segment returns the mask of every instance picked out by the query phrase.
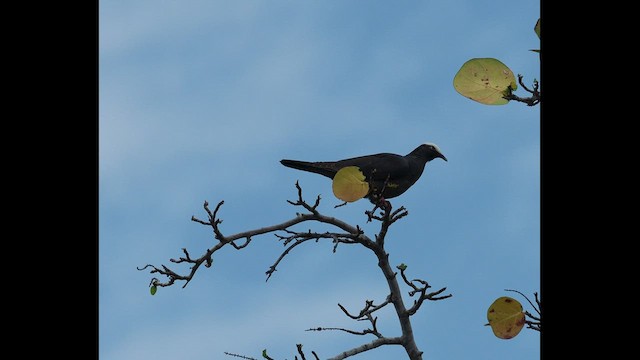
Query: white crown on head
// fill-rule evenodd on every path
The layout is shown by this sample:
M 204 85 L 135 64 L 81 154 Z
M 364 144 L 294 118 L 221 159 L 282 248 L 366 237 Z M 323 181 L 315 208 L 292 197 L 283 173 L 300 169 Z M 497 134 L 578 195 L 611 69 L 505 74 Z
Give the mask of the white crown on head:
M 438 146 L 436 144 L 432 143 L 424 143 L 424 145 L 429 145 L 434 147 L 435 149 L 436 150 L 441 153 L 442 153 L 442 152 Z

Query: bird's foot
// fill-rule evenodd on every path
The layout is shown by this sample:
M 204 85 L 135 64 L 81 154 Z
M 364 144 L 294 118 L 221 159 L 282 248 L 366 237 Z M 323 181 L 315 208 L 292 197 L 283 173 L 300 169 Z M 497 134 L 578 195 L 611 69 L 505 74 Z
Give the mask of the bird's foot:
M 392 208 L 392 204 L 383 197 L 380 197 L 376 205 L 379 208 L 386 212 L 390 212 Z

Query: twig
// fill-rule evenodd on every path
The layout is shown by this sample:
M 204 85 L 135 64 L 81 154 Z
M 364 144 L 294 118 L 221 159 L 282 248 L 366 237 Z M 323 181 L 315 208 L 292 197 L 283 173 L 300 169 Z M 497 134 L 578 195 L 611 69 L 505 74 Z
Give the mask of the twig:
M 414 290 L 409 292 L 409 296 L 413 297 L 415 294 L 420 293 L 418 299 L 414 300 L 414 305 L 406 311 L 410 316 L 416 313 L 425 300 L 437 301 L 452 297 L 452 294 L 441 296 L 437 296 L 446 290 L 446 287 L 431 293 L 426 293 L 426 290 L 431 287 L 426 281 L 419 279 L 414 279 L 409 281 L 405 274 L 406 266 L 401 265 L 396 267 L 400 270 L 401 276 L 404 282 Z M 414 283 L 420 283 L 423 286 L 418 286 Z
M 302 344 L 297 344 L 296 347 L 297 345 L 297 350 L 300 355 L 302 360 L 306 360 L 306 358 L 302 350 Z
M 340 331 L 355 335 L 363 335 L 372 334 L 376 335 L 377 338 L 382 338 L 384 337 L 375 331 L 376 330 L 370 329 L 365 329 L 361 331 L 357 331 L 343 328 L 333 327 L 319 327 L 315 328 L 311 328 L 304 331 L 331 331 L 333 330 Z
M 390 203 L 387 201 L 389 205 L 387 210 L 383 210 L 381 217 L 374 216 L 370 213 L 368 213 L 369 219 L 373 218 L 382 222 L 380 232 L 375 236 L 377 245 L 380 249 L 384 249 L 384 240 L 388 231 L 389 227 L 398 220 L 408 215 L 408 211 L 402 206 L 395 210 L 392 214 L 390 211 L 392 207 Z
M 365 316 L 370 314 L 378 310 L 391 303 L 391 295 L 389 295 L 385 301 L 379 305 L 374 305 L 372 300 L 365 300 L 365 306 L 358 315 L 353 315 L 348 312 L 342 305 L 338 303 L 338 305 L 343 312 L 349 317 L 355 320 L 361 320 Z
M 334 206 L 334 208 L 336 208 L 344 206 L 348 204 L 349 203 L 345 201 L 345 202 L 342 203 Z
M 523 76 L 518 73 L 518 81 L 524 90 L 532 94 L 532 97 L 523 98 L 513 94 L 513 89 L 509 86 L 507 93 L 502 97 L 508 100 L 513 100 L 525 103 L 529 106 L 533 106 L 539 104 L 541 101 L 541 94 L 539 90 L 539 84 L 537 80 L 534 80 L 533 85 L 533 89 L 529 89 L 523 82 Z
M 249 357 L 242 355 L 226 352 L 224 352 L 224 354 L 229 356 L 236 357 L 244 359 L 253 360 L 257 360 L 257 359 L 250 357 Z
M 384 345 L 402 345 L 403 341 L 402 337 L 396 337 L 390 338 L 386 337 L 376 339 L 369 343 L 364 344 L 357 347 L 344 352 L 327 360 L 342 360 L 348 357 L 353 356 L 360 353 L 371 350 Z
M 540 317 L 541 315 L 541 302 L 538 296 L 538 293 L 536 292 L 534 292 L 534 297 L 536 302 L 538 306 L 537 309 L 535 306 L 534 308 Z
M 279 264 L 294 248 L 303 243 L 310 240 L 315 240 L 317 241 L 324 238 L 329 238 L 335 243 L 334 248 L 334 253 L 338 243 L 354 244 L 359 242 L 356 239 L 362 234 L 334 233 L 327 232 L 325 233 L 314 233 L 310 232 L 302 233 L 295 232 L 285 229 L 284 231 L 293 235 L 289 236 L 284 236 L 277 234 L 274 235 L 284 241 L 285 246 L 295 239 L 293 244 L 286 248 L 282 254 L 278 258 L 275 262 L 266 272 L 267 277 L 266 282 L 268 280 L 277 269 L 276 269 Z
M 315 215 L 319 214 L 317 210 L 316 209 L 319 205 L 321 198 L 319 194 L 317 197 L 315 203 L 313 206 L 308 205 L 303 199 L 302 194 L 302 189 L 300 186 L 298 181 L 297 180 L 295 185 L 297 189 L 298 196 L 298 200 L 296 201 L 287 200 L 287 202 L 295 206 L 302 206 L 307 210 L 313 214 Z
M 339 308 L 349 317 L 355 320 L 361 321 L 366 320 L 370 322 L 372 327 L 361 331 L 350 330 L 342 328 L 337 328 L 333 327 L 327 328 L 320 327 L 307 330 L 309 331 L 334 330 L 338 330 L 350 333 L 356 335 L 361 335 L 372 334 L 379 338 L 383 338 L 383 335 L 377 330 L 377 317 L 372 316 L 373 313 L 391 303 L 391 295 L 389 295 L 385 301 L 379 305 L 374 305 L 372 300 L 365 300 L 365 306 L 358 315 L 352 315 L 345 307 L 338 303 Z
M 505 289 L 505 291 L 510 291 L 518 293 L 525 298 L 536 312 L 537 312 L 538 316 L 535 316 L 528 311 L 524 311 L 525 316 L 533 320 L 526 319 L 525 323 L 529 329 L 535 330 L 541 332 L 541 321 L 542 323 L 541 314 L 541 303 L 537 292 L 534 292 L 534 295 L 537 306 L 532 303 L 530 299 L 521 292 L 516 290 L 510 289 Z
M 272 358 L 267 354 L 267 352 L 265 348 L 262 352 L 262 356 L 264 359 L 271 360 L 276 360 Z

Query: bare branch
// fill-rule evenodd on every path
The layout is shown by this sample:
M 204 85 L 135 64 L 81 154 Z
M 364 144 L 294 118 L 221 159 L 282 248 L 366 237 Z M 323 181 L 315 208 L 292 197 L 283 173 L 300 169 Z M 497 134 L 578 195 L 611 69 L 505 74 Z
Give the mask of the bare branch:
M 405 206 L 402 206 L 396 210 L 391 214 L 390 223 L 391 224 L 404 217 L 408 215 L 408 211 L 403 207 Z
M 374 206 L 374 210 L 370 211 L 365 211 L 365 213 L 368 217 L 368 218 L 367 222 L 371 222 L 373 220 L 383 221 L 383 218 L 380 216 L 375 215 L 375 212 L 374 212 L 376 208 Z M 377 208 L 377 205 L 376 206 Z
M 246 231 L 231 235 L 224 235 L 220 226 L 222 222 L 218 214 L 225 201 L 220 201 L 212 212 L 209 208 L 207 200 L 203 206 L 209 221 L 200 220 L 193 216 L 192 221 L 211 227 L 217 243 L 206 251 L 201 257 L 195 258 L 183 247 L 183 256 L 169 261 L 177 264 L 186 263 L 190 265 L 190 272 L 186 275 L 181 275 L 164 265 L 156 266 L 150 264 L 138 269 L 160 274 L 169 278 L 163 283 L 156 278 L 152 278 L 150 286 L 171 286 L 178 280 L 185 281 L 183 288 L 192 280 L 200 265 L 211 266 L 213 262 L 212 254 L 229 244 L 238 251 L 249 245 L 254 237 L 273 232 L 277 239 L 282 240 L 285 249 L 266 273 L 267 281 L 276 270 L 281 261 L 296 247 L 310 240 L 330 239 L 334 244 L 333 251 L 336 251 L 338 244 L 360 244 L 374 252 L 378 260 L 378 265 L 387 281 L 390 292 L 385 301 L 376 306 L 372 300 L 366 300 L 365 305 L 358 314 L 350 314 L 341 304 L 337 304 L 348 317 L 358 321 L 370 321 L 371 327 L 358 331 L 334 327 L 319 327 L 311 330 L 319 331 L 328 330 L 337 330 L 357 335 L 373 334 L 378 339 L 342 353 L 331 359 L 341 359 L 385 345 L 402 345 L 411 360 L 422 360 L 422 353 L 418 348 L 414 338 L 410 318 L 419 308 L 425 300 L 441 300 L 453 295 L 439 296 L 446 288 L 430 293 L 425 292 L 430 286 L 426 281 L 418 279 L 408 281 L 402 268 L 401 275 L 404 281 L 411 289 L 409 296 L 419 295 L 413 306 L 407 310 L 404 304 L 396 274 L 389 264 L 389 255 L 384 248 L 385 239 L 390 226 L 400 219 L 408 215 L 408 211 L 403 207 L 394 210 L 390 202 L 381 198 L 371 211 L 365 212 L 369 221 L 376 220 L 381 222 L 380 231 L 375 236 L 375 242 L 366 236 L 360 227 L 350 225 L 341 220 L 321 214 L 317 209 L 322 198 L 317 197 L 313 205 L 308 204 L 303 198 L 301 186 L 296 181 L 297 201 L 286 200 L 290 205 L 303 207 L 307 212 L 298 214 L 292 219 L 273 225 Z M 373 313 L 389 304 L 393 305 L 401 326 L 402 336 L 389 338 L 382 335 L 377 328 L 377 319 Z M 329 224 L 341 230 L 321 233 L 311 231 L 301 232 L 291 230 L 290 228 L 307 221 Z M 303 359 L 306 359 L 300 344 L 297 351 Z M 230 356 L 242 357 L 242 355 L 224 353 Z M 382 210 L 379 215 L 375 214 L 378 209 Z M 241 244 L 235 242 L 244 239 Z M 263 357 L 268 358 L 264 350 Z M 317 360 L 318 356 L 312 352 Z
M 300 355 L 302 360 L 306 360 L 306 358 L 302 350 L 302 344 L 297 344 L 296 347 L 297 345 L 297 350 Z
M 345 201 L 345 202 L 342 203 L 334 206 L 334 208 L 336 208 L 344 206 L 348 204 L 349 203 Z
M 527 328 L 541 332 L 541 303 L 537 292 L 534 292 L 534 295 L 537 306 L 532 303 L 530 299 L 521 292 L 516 290 L 510 289 L 505 289 L 505 291 L 510 291 L 518 293 L 525 298 L 536 312 L 537 312 L 538 316 L 534 316 L 534 315 L 527 311 L 524 312 L 525 316 L 529 318 L 524 321 L 527 326 Z
M 435 296 L 445 291 L 446 287 L 439 290 L 435 292 L 430 293 L 426 293 L 426 290 L 431 287 L 426 281 L 419 279 L 414 279 L 409 281 L 405 274 L 406 266 L 396 266 L 400 270 L 401 276 L 404 282 L 414 290 L 408 292 L 409 296 L 413 297 L 415 294 L 420 293 L 418 299 L 414 300 L 414 305 L 409 309 L 407 311 L 410 316 L 416 313 L 425 300 L 431 300 L 433 301 L 442 300 L 453 296 L 451 294 L 439 297 Z M 420 283 L 423 286 L 418 286 L 414 283 Z
M 145 265 L 144 267 L 140 268 L 141 267 L 137 267 L 135 268 L 139 271 L 142 271 L 150 267 L 153 268 L 154 266 L 150 264 Z
M 232 353 L 226 352 L 224 352 L 224 354 L 229 356 L 236 357 L 244 359 L 253 360 L 257 360 L 257 359 L 250 357 L 245 356 Z
M 351 315 L 345 307 L 338 303 L 339 308 L 349 317 L 355 320 L 361 321 L 368 320 L 371 324 L 371 328 L 360 331 L 350 330 L 342 328 L 337 328 L 333 327 L 327 328 L 320 327 L 307 330 L 310 331 L 333 330 L 338 330 L 350 333 L 356 335 L 361 335 L 372 334 L 381 339 L 384 336 L 377 330 L 377 317 L 373 317 L 372 313 L 391 303 L 391 295 L 389 295 L 385 301 L 379 305 L 374 305 L 372 300 L 365 300 L 365 306 L 358 315 Z
M 505 291 L 509 291 L 518 293 L 519 294 L 525 298 L 534 309 L 536 308 L 533 304 L 528 298 L 528 297 L 521 292 L 517 290 L 509 289 L 505 289 Z
M 366 214 L 368 218 L 367 222 L 370 222 L 375 219 L 375 220 L 382 221 L 384 220 L 382 216 L 384 213 L 385 212 L 381 211 L 381 216 L 376 215 L 375 213 L 377 209 L 381 209 L 382 210 L 380 206 L 380 202 L 379 202 L 375 204 L 373 209 L 369 211 L 365 211 L 365 215 Z
M 530 97 L 523 98 L 513 94 L 513 90 L 510 86 L 507 93 L 502 97 L 508 100 L 512 100 L 525 103 L 529 106 L 533 106 L 539 104 L 541 101 L 541 94 L 539 90 L 539 82 L 536 80 L 534 80 L 533 85 L 533 89 L 529 89 L 523 82 L 523 76 L 518 73 L 518 81 L 524 90 L 532 94 L 532 96 Z
M 534 320 L 539 322 L 540 320 L 541 322 L 541 318 L 536 316 L 535 316 L 527 311 L 525 311 L 525 315 L 530 318 Z
M 536 307 L 538 308 L 534 307 L 534 308 L 540 317 L 541 315 L 541 302 L 538 296 L 538 294 L 539 293 L 535 292 L 534 293 L 535 300 L 538 306 Z
M 394 337 L 392 338 L 382 338 L 376 339 L 369 343 L 367 343 L 347 351 L 343 352 L 336 356 L 327 360 L 342 360 L 348 357 L 367 351 L 371 350 L 384 345 L 402 345 L 402 337 Z
M 435 296 L 440 294 L 443 292 L 448 288 L 444 287 L 434 292 L 426 294 L 426 299 L 429 300 L 436 301 L 441 300 L 452 297 L 452 294 L 450 294 L 442 296 Z
M 358 238 L 363 234 L 335 233 L 328 232 L 324 233 L 313 233 L 309 231 L 305 233 L 299 232 L 294 232 L 287 229 L 282 230 L 291 236 L 284 236 L 277 234 L 274 235 L 284 241 L 285 246 L 295 239 L 295 242 L 287 248 L 283 252 L 272 266 L 266 272 L 267 277 L 266 281 L 268 281 L 271 276 L 277 269 L 278 264 L 283 260 L 285 256 L 289 254 L 292 249 L 305 242 L 311 240 L 319 240 L 325 238 L 331 239 L 335 243 L 333 252 L 335 252 L 338 243 L 343 243 L 352 244 L 359 243 Z
M 360 331 L 356 331 L 348 329 L 343 328 L 331 327 L 316 327 L 318 328 L 313 328 L 305 330 L 306 331 L 333 331 L 331 330 L 342 331 L 350 334 L 357 335 L 363 335 L 372 334 L 375 332 L 371 329 L 367 329 Z M 382 338 L 382 336 L 378 336 L 378 338 Z
M 246 241 L 244 244 L 240 245 L 235 244 L 235 242 L 234 241 L 230 241 L 230 244 L 237 250 L 239 250 L 247 246 L 251 241 L 252 240 L 250 236 L 247 236 Z
M 355 320 L 360 320 L 364 317 L 378 310 L 391 303 L 391 295 L 389 295 L 385 301 L 379 305 L 374 305 L 372 300 L 365 300 L 365 306 L 358 315 L 351 315 L 342 305 L 338 303 L 338 305 L 343 312 L 349 317 Z
M 150 272 L 151 274 L 156 273 L 163 275 L 170 279 L 166 282 L 160 282 L 155 276 L 151 281 L 151 285 L 156 286 L 164 287 L 173 285 L 176 280 L 181 280 L 186 281 L 185 286 L 188 282 L 192 276 L 195 271 L 192 271 L 189 275 L 185 276 L 180 275 L 163 265 L 160 266 L 163 268 L 159 268 L 153 265 L 148 264 L 142 268 L 136 268 L 140 271 L 150 268 L 152 269 Z
M 204 209 L 209 217 L 209 221 L 203 221 L 193 216 L 190 220 L 212 227 L 215 237 L 220 242 L 206 251 L 200 258 L 194 259 L 190 256 L 186 249 L 182 249 L 186 256 L 178 259 L 169 259 L 174 263 L 187 263 L 192 264 L 191 269 L 188 275 L 181 275 L 172 270 L 164 265 L 160 268 L 152 265 L 147 265 L 137 270 L 143 270 L 148 268 L 152 268 L 151 273 L 157 273 L 165 276 L 170 279 L 165 282 L 156 281 L 155 286 L 172 286 L 177 280 L 185 281 L 183 288 L 192 280 L 199 267 L 204 263 L 206 267 L 210 267 L 213 262 L 212 255 L 227 244 L 231 244 L 235 249 L 239 250 L 247 246 L 251 242 L 251 238 L 255 236 L 286 229 L 294 225 L 307 221 L 316 221 L 331 224 L 349 233 L 348 235 L 342 234 L 343 238 L 353 235 L 353 238 L 364 244 L 373 242 L 364 236 L 361 229 L 352 227 L 340 220 L 322 215 L 316 209 L 320 200 L 319 195 L 314 206 L 310 206 L 301 198 L 302 194 L 302 189 L 298 183 L 295 184 L 298 189 L 299 201 L 293 205 L 299 205 L 312 212 L 311 214 L 300 214 L 295 218 L 276 225 L 269 226 L 253 230 L 246 231 L 225 237 L 219 226 L 223 222 L 218 217 L 218 212 L 225 201 L 220 201 L 213 212 L 209 208 L 209 204 L 206 200 L 204 203 Z M 245 238 L 246 242 L 240 245 L 235 244 L 234 240 Z
M 527 317 L 534 320 L 525 319 L 525 323 L 527 326 L 527 328 L 541 332 L 541 318 L 539 318 L 533 315 L 530 312 L 526 311 L 524 313 L 526 317 Z
M 264 349 L 262 353 L 262 357 L 265 359 L 270 360 L 276 360 L 272 358 L 267 354 L 267 353 L 266 349 Z
M 323 235 L 319 237 L 329 237 L 344 243 L 360 243 L 369 248 L 373 246 L 373 241 L 366 237 L 359 227 L 354 227 L 336 218 L 324 216 L 317 211 L 320 201 L 320 195 L 312 207 L 302 199 L 302 189 L 297 181 L 296 186 L 298 193 L 298 198 L 296 202 L 288 201 L 295 206 L 302 206 L 311 213 L 307 214 L 297 214 L 295 218 L 289 220 L 279 224 L 242 232 L 233 235 L 225 236 L 219 226 L 222 222 L 217 215 L 225 201 L 219 202 L 213 212 L 209 208 L 209 204 L 206 200 L 203 206 L 208 216 L 208 221 L 204 221 L 192 216 L 192 221 L 212 227 L 215 237 L 220 242 L 209 249 L 199 258 L 193 259 L 184 248 L 185 257 L 169 260 L 174 263 L 187 263 L 192 264 L 189 274 L 182 276 L 164 265 L 160 267 L 149 265 L 137 270 L 152 269 L 150 273 L 157 273 L 165 276 L 169 279 L 165 282 L 156 281 L 156 286 L 171 286 L 177 281 L 185 281 L 183 288 L 192 280 L 199 267 L 204 263 L 206 268 L 211 266 L 213 261 L 212 255 L 228 244 L 239 250 L 249 245 L 252 237 L 278 231 L 283 231 L 297 224 L 308 221 L 315 221 L 332 225 L 342 229 L 347 234 L 331 235 Z M 243 244 L 237 245 L 234 241 L 240 239 L 247 239 Z
M 539 315 L 541 315 L 541 305 L 540 301 L 538 297 L 538 293 L 536 292 L 534 292 L 534 294 L 535 300 L 538 306 L 536 307 L 531 301 L 528 297 L 521 292 L 517 290 L 509 289 L 505 289 L 505 291 L 510 291 L 518 293 L 526 299 L 532 307 L 538 314 Z
M 276 269 L 278 265 L 291 250 L 297 246 L 307 241 L 312 240 L 314 239 L 312 238 L 305 238 L 303 239 L 299 239 L 296 241 L 283 252 L 276 261 L 266 272 L 267 277 L 265 281 L 268 281 L 271 276 L 278 269 Z
M 197 222 L 204 225 L 208 225 L 206 226 L 212 225 L 208 222 L 206 222 L 202 220 L 195 218 L 195 216 L 192 216 L 191 220 L 195 222 Z
M 379 249 L 383 251 L 384 247 L 384 240 L 388 231 L 388 229 L 394 222 L 407 215 L 408 215 L 408 211 L 402 206 L 393 212 L 391 212 L 392 206 L 390 202 L 386 201 L 385 210 L 384 208 L 382 212 L 381 217 L 373 216 L 370 212 L 368 215 L 370 220 L 372 218 L 382 222 L 380 232 L 376 236 L 376 243 Z
M 294 201 L 287 200 L 287 202 L 295 206 L 301 206 L 303 207 L 310 212 L 317 215 L 318 213 L 316 209 L 319 205 L 321 199 L 320 195 L 318 195 L 315 202 L 313 206 L 311 206 L 304 201 L 302 195 L 302 189 L 300 186 L 298 181 L 297 180 L 295 185 L 297 189 L 298 196 L 298 200 L 294 202 Z
M 217 214 L 220 208 L 224 203 L 224 201 L 220 201 L 217 205 L 213 213 L 210 210 L 208 206 L 209 204 L 206 200 L 203 206 L 209 217 L 209 222 L 205 221 L 195 218 L 195 216 L 192 216 L 192 221 L 194 221 L 204 225 L 212 226 L 215 236 L 215 238 L 222 241 L 224 237 L 220 231 L 218 226 L 223 221 L 217 218 Z
M 535 95 L 538 91 L 539 85 L 538 81 L 534 79 L 533 84 L 533 90 L 530 89 L 524 84 L 522 75 L 518 74 L 518 81 L 522 88 L 526 91 L 530 93 Z

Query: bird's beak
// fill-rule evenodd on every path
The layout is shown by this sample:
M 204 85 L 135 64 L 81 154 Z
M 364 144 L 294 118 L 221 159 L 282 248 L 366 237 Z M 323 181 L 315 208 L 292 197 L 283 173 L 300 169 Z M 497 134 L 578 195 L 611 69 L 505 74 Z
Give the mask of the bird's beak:
M 439 152 L 437 157 L 442 158 L 440 159 L 444 159 L 443 160 L 448 162 L 447 158 L 442 154 L 440 153 Z

